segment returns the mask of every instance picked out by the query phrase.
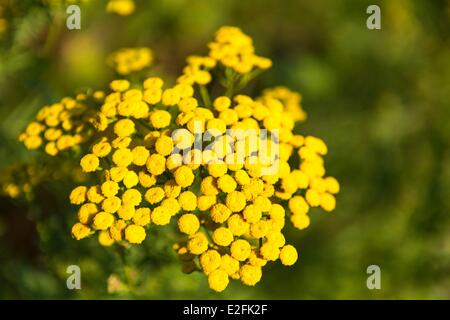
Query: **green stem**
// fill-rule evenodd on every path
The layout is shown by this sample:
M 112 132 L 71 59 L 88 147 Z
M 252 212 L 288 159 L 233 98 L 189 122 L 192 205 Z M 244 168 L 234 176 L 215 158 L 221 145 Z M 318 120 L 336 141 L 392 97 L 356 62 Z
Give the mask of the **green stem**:
M 212 104 L 211 103 L 210 97 L 208 91 L 204 85 L 199 85 L 200 94 L 204 105 L 208 107 L 211 107 Z

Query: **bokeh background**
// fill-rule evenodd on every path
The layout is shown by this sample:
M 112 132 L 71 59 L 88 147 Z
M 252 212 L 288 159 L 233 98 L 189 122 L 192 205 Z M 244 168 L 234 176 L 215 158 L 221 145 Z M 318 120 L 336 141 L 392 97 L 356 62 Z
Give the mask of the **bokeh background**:
M 82 1 L 82 30 L 68 31 L 65 26 L 65 1 L 0 0 L 1 5 L 10 9 L 1 11 L 0 38 L 0 182 L 44 176 L 34 182 L 31 196 L 12 199 L 3 194 L 0 198 L 0 298 L 39 299 L 53 298 L 74 299 L 92 298 L 187 299 L 207 298 L 258 299 L 450 299 L 450 1 L 393 0 L 387 1 L 345 0 L 341 1 L 257 0 L 180 0 L 136 1 L 136 10 L 131 16 L 124 17 L 105 12 L 106 0 Z M 254 38 L 257 53 L 272 58 L 275 66 L 260 77 L 251 89 L 255 93 L 268 86 L 285 85 L 302 93 L 304 108 L 310 117 L 299 132 L 323 137 L 330 150 L 326 158 L 327 171 L 341 181 L 341 192 L 337 198 L 337 209 L 331 214 L 312 211 L 312 226 L 302 232 L 287 226 L 287 239 L 299 248 L 300 258 L 295 267 L 287 268 L 277 263 L 265 268 L 262 280 L 254 289 L 233 282 L 225 292 L 218 294 L 208 289 L 205 277 L 199 274 L 185 275 L 163 234 L 151 235 L 145 246 L 125 253 L 128 267 L 120 268 L 116 253 L 99 246 L 95 237 L 77 242 L 70 237 L 70 227 L 76 218 L 75 208 L 68 206 L 67 195 L 78 173 L 52 169 L 52 159 L 27 151 L 17 140 L 18 135 L 40 107 L 86 87 L 104 88 L 114 75 L 104 62 L 109 53 L 122 47 L 149 46 L 155 53 L 155 66 L 150 70 L 172 80 L 180 73 L 186 55 L 207 53 L 206 44 L 221 25 L 235 25 Z M 82 272 L 82 290 L 72 292 L 66 288 L 66 267 L 73 264 L 80 265 Z M 368 290 L 366 268 L 371 264 L 381 266 L 382 290 Z M 366 9 L 372 3 L 381 7 L 381 30 L 368 30 Z M 125 274 L 136 286 L 132 293 L 121 289 L 121 277 Z

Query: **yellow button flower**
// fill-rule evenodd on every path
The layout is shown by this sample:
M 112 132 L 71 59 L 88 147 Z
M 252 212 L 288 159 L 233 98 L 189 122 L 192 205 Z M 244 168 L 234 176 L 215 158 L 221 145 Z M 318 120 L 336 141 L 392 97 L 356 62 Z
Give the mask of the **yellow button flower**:
M 72 228 L 72 230 L 71 231 L 73 236 L 76 240 L 80 240 L 86 237 L 90 234 L 91 231 L 90 228 L 85 225 L 81 223 L 76 223 Z
M 178 198 L 178 201 L 182 209 L 186 211 L 192 211 L 196 209 L 197 205 L 197 199 L 196 195 L 192 192 L 190 191 L 185 191 L 180 194 Z
M 192 254 L 199 255 L 206 251 L 208 248 L 208 241 L 206 237 L 203 233 L 199 232 L 191 236 L 188 242 L 187 247 Z
M 254 286 L 255 284 L 259 282 L 262 276 L 262 271 L 260 267 L 249 265 L 250 264 L 246 264 L 241 267 L 240 272 L 240 278 L 243 284 L 250 286 Z
M 93 227 L 98 230 L 105 230 L 109 228 L 113 223 L 114 222 L 114 218 L 112 214 L 105 212 L 98 212 L 100 213 L 96 214 L 93 220 Z
M 217 269 L 218 269 L 221 263 L 221 257 L 219 253 L 215 250 L 209 250 L 201 254 L 199 261 L 200 261 L 200 265 L 202 268 L 205 274 L 208 274 Z
M 150 121 L 153 127 L 157 129 L 163 128 L 168 126 L 169 125 L 171 120 L 171 116 L 170 113 L 164 110 L 156 110 L 151 113 L 150 117 Z
M 146 237 L 146 233 L 145 230 L 142 226 L 136 225 L 129 225 L 125 230 L 125 239 L 129 242 L 133 244 L 141 244 Z
M 159 206 L 155 208 L 154 207 L 152 214 L 152 222 L 156 225 L 165 225 L 169 224 L 171 219 L 171 215 L 167 207 L 163 206 Z
M 296 262 L 298 258 L 298 254 L 296 248 L 291 245 L 287 245 L 283 247 L 280 252 L 280 259 L 283 265 L 287 266 L 291 266 L 292 265 Z
M 227 288 L 229 282 L 228 275 L 224 270 L 219 269 L 211 272 L 208 276 L 208 281 L 209 287 L 215 291 L 220 292 L 221 292 Z
M 126 148 L 120 148 L 113 153 L 113 155 L 112 159 L 114 163 L 115 164 L 119 167 L 126 167 L 130 165 L 132 163 L 133 159 L 133 155 L 130 149 Z
M 213 231 L 212 237 L 213 241 L 218 245 L 223 246 L 229 246 L 234 239 L 233 234 L 228 228 L 222 227 L 220 227 Z
M 91 172 L 96 171 L 96 170 L 99 166 L 99 161 L 98 157 L 93 154 L 87 154 L 81 159 L 80 164 L 84 172 Z
M 186 234 L 191 235 L 195 234 L 199 229 L 200 225 L 199 219 L 193 214 L 184 214 L 179 218 L 178 222 L 178 226 L 180 231 Z
M 231 245 L 230 250 L 232 257 L 238 260 L 239 261 L 245 261 L 250 255 L 251 251 L 251 247 L 248 241 L 240 239 L 239 240 L 235 240 Z
M 246 204 L 246 198 L 244 193 L 238 191 L 234 191 L 226 195 L 226 206 L 233 212 L 238 212 L 244 209 Z
M 188 187 L 193 183 L 195 177 L 192 171 L 192 169 L 187 166 L 183 165 L 175 170 L 174 174 L 176 183 L 181 187 L 183 188 Z

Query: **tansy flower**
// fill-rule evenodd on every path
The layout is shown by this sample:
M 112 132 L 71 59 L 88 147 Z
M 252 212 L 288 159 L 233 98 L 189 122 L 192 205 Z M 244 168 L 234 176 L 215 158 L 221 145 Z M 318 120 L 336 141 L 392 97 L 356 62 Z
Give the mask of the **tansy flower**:
M 228 275 L 225 271 L 219 269 L 211 272 L 208 276 L 208 283 L 211 289 L 212 289 L 218 292 L 224 291 L 229 282 Z
M 84 172 L 91 172 L 95 171 L 98 167 L 99 165 L 99 161 L 98 157 L 93 154 L 90 154 L 86 155 L 81 159 L 80 164 Z
M 298 258 L 298 254 L 296 248 L 291 245 L 287 245 L 283 247 L 280 252 L 280 259 L 283 265 L 290 266 L 294 264 L 297 260 Z
M 153 228 L 177 228 L 181 236 L 174 248 L 181 262 L 183 272 L 204 272 L 211 290 L 224 291 L 231 278 L 251 287 L 260 281 L 263 267 L 276 260 L 288 266 L 296 262 L 298 255 L 294 247 L 287 244 L 283 229 L 287 220 L 301 231 L 310 225 L 310 206 L 328 212 L 334 211 L 340 186 L 336 179 L 325 175 L 326 171 L 324 157 L 330 150 L 321 138 L 296 133 L 297 122 L 307 120 L 301 105 L 301 95 L 285 87 L 265 89 L 259 97 L 243 94 L 239 89 L 262 70 L 271 67 L 271 61 L 256 54 L 252 39 L 236 27 L 222 27 L 217 32 L 206 56 L 189 56 L 186 66 L 174 85 L 168 87 L 160 77 L 150 77 L 139 83 L 119 78 L 110 83 L 110 90 L 96 94 L 64 99 L 59 103 L 43 108 L 19 138 L 30 149 L 41 149 L 56 157 L 62 150 L 81 150 L 80 165 L 83 171 L 90 173 L 92 185 L 76 187 L 70 194 L 70 202 L 78 206 L 78 220 L 72 228 L 72 236 L 79 240 L 97 232 L 99 243 L 103 246 L 142 243 Z M 114 56 L 113 63 L 120 75 L 142 70 L 151 63 L 151 54 L 141 48 L 121 51 Z M 223 92 L 209 90 L 211 81 L 224 83 L 227 87 Z M 224 73 L 234 75 L 228 79 L 221 78 Z M 97 104 L 87 103 L 85 99 L 95 99 Z
M 145 229 L 141 226 L 137 225 L 129 225 L 125 230 L 125 239 L 131 243 L 136 244 L 143 243 L 141 242 L 145 239 L 146 235 Z
M 184 214 L 179 218 L 178 222 L 178 226 L 181 232 L 185 233 L 186 234 L 191 235 L 195 234 L 198 230 L 200 226 L 200 223 L 197 217 L 193 214 Z

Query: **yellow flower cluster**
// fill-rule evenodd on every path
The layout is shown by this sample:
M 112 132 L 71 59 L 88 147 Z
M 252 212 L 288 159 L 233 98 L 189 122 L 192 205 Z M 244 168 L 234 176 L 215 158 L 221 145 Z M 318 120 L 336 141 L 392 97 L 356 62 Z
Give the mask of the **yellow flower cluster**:
M 114 68 L 118 74 L 123 75 L 127 75 L 131 73 L 140 71 L 148 67 L 152 64 L 153 58 L 153 54 L 150 48 L 123 48 L 111 54 L 109 58 L 110 63 Z
M 19 135 L 19 141 L 23 142 L 27 149 L 32 150 L 42 147 L 48 155 L 55 156 L 62 151 L 69 150 L 77 146 L 88 139 L 92 133 L 92 124 L 96 124 L 95 109 L 92 105 L 96 101 L 103 99 L 104 93 L 101 91 L 97 91 L 92 94 L 79 94 L 74 98 L 66 97 L 57 103 L 43 107 L 39 111 L 34 121 L 28 124 L 24 132 Z
M 223 26 L 216 32 L 214 41 L 208 44 L 210 50 L 208 56 L 191 56 L 187 58 L 188 65 L 183 69 L 183 73 L 178 79 L 178 83 L 196 84 L 205 85 L 212 81 L 211 69 L 225 69 L 228 80 L 234 76 L 250 75 L 253 70 L 264 70 L 270 68 L 272 64 L 271 60 L 265 57 L 257 56 L 254 52 L 254 48 L 252 39 L 238 28 L 229 26 Z
M 339 192 L 339 183 L 335 178 L 326 176 L 323 157 L 327 154 L 327 146 L 320 138 L 293 133 L 296 122 L 306 119 L 299 94 L 283 87 L 265 90 L 261 96 L 253 98 L 240 92 L 241 87 L 258 71 L 271 67 L 271 60 L 255 55 L 252 39 L 234 27 L 222 27 L 209 45 L 209 56 L 189 56 L 188 64 L 174 86 L 167 86 L 160 77 L 151 77 L 140 83 L 131 83 L 127 80 L 117 79 L 110 83 L 110 90 L 101 97 L 101 105 L 93 121 L 96 139 L 83 154 L 79 164 L 83 171 L 92 175 L 98 181 L 91 185 L 81 185 L 73 189 L 70 195 L 70 202 L 78 207 L 78 222 L 72 226 L 72 236 L 79 240 L 97 232 L 99 243 L 104 246 L 138 244 L 143 242 L 153 227 L 170 225 L 178 227 L 180 237 L 173 247 L 181 261 L 184 272 L 202 271 L 207 277 L 210 288 L 216 291 L 224 291 L 232 278 L 252 287 L 260 281 L 263 267 L 269 262 L 279 260 L 283 265 L 290 266 L 297 262 L 298 254 L 296 248 L 286 242 L 283 230 L 288 218 L 297 229 L 305 229 L 310 223 L 309 215 L 310 208 L 319 207 L 328 212 L 335 208 L 336 202 L 334 195 Z M 62 130 L 64 121 L 60 115 L 68 109 L 66 99 L 56 107 L 51 106 L 40 113 L 36 122 L 26 129 L 22 139 L 29 148 L 37 148 L 46 140 L 57 143 L 60 136 L 52 140 L 45 137 L 50 129 Z M 203 85 L 216 81 L 225 85 L 225 92 L 210 91 Z M 71 120 L 71 129 L 83 139 L 83 124 Z M 82 104 L 75 100 L 74 105 Z
M 109 0 L 107 4 L 106 9 L 109 13 L 110 12 L 123 16 L 127 16 L 131 14 L 135 11 L 135 4 L 133 0 Z

